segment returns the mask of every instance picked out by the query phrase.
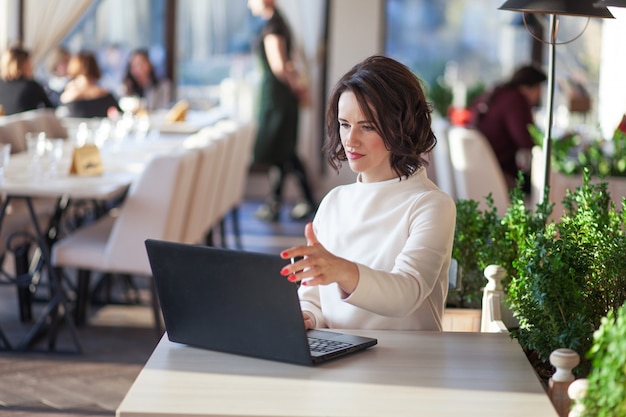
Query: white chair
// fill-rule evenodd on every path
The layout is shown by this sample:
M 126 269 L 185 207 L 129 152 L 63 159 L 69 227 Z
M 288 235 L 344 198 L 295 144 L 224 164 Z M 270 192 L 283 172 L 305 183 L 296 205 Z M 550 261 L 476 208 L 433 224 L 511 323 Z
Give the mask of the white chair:
M 482 133 L 477 130 L 453 125 L 448 132 L 448 136 L 452 166 L 454 170 L 454 176 L 457 199 L 472 200 L 479 202 L 479 208 L 483 210 L 487 209 L 486 196 L 491 193 L 495 206 L 499 214 L 503 215 L 507 210 L 510 204 L 508 189 L 505 178 L 492 147 Z
M 38 109 L 0 117 L 0 142 L 12 144 L 12 153 L 18 153 L 26 150 L 26 144 L 25 135 L 29 132 L 45 132 L 47 137 L 56 138 L 67 138 L 67 131 L 61 122 L 56 116 L 53 109 Z
M 450 148 L 448 138 L 449 123 L 441 119 L 433 120 L 432 129 L 437 139 L 437 143 L 431 154 L 431 161 L 435 175 L 435 182 L 440 189 L 456 200 L 456 190 L 454 178 L 454 171 L 452 165 L 450 153 Z
M 225 240 L 225 218 L 233 208 L 234 189 L 237 179 L 237 174 L 239 167 L 244 166 L 247 171 L 248 165 L 248 156 L 244 153 L 237 155 L 239 148 L 237 144 L 239 140 L 241 127 L 236 121 L 230 120 L 225 120 L 217 123 L 214 127 L 225 136 L 225 155 L 220 168 L 221 175 L 227 180 L 220 183 L 213 200 L 212 212 L 215 212 L 219 220 L 220 239 L 222 246 L 227 246 Z M 235 221 L 235 229 L 238 229 L 236 215 L 232 217 Z M 240 240 L 235 230 L 235 237 L 238 242 Z M 207 240 L 212 242 L 212 232 L 211 235 Z
M 239 125 L 235 139 L 234 148 L 229 164 L 229 186 L 226 191 L 225 202 L 226 211 L 230 213 L 233 226 L 236 246 L 240 248 L 242 247 L 239 223 L 239 206 L 243 201 L 245 194 L 248 170 L 252 160 L 252 148 L 256 131 L 256 123 L 251 121 Z
M 148 276 L 152 275 L 144 244 L 147 238 L 181 242 L 183 238 L 185 217 L 191 200 L 192 183 L 198 161 L 198 152 L 185 150 L 155 156 L 148 164 L 139 179 L 133 183 L 124 202 L 115 216 L 109 214 L 63 238 L 53 245 L 51 252 L 52 265 L 58 268 L 74 268 L 78 270 L 77 281 L 76 323 L 81 324 L 85 321 L 91 271 L 98 271 L 107 273 Z M 156 328 L 160 336 L 162 330 L 160 311 L 153 284 L 152 287 L 152 302 Z
M 182 240 L 185 243 L 205 243 L 206 234 L 220 219 L 217 210 L 217 205 L 213 203 L 222 182 L 231 180 L 220 172 L 226 155 L 226 136 L 217 130 L 210 127 L 202 130 L 186 139 L 184 143 L 184 147 L 195 150 L 199 152 L 199 162 L 194 180 L 192 196 L 194 202 L 189 205 L 186 220 L 184 236 Z

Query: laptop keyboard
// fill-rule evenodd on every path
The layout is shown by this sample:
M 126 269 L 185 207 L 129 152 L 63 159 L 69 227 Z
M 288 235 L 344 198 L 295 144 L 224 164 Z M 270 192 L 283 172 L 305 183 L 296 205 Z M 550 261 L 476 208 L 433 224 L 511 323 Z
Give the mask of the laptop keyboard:
M 309 337 L 308 339 L 310 350 L 313 352 L 323 353 L 332 351 L 344 348 L 351 346 L 351 344 L 347 343 L 324 339 L 314 338 Z

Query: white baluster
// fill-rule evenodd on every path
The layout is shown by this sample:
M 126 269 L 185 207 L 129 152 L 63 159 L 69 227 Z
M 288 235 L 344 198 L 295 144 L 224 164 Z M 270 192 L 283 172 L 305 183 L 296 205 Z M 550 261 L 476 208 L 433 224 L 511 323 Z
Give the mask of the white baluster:
M 552 352 L 549 358 L 550 363 L 555 367 L 556 371 L 549 380 L 549 389 L 548 393 L 551 400 L 560 417 L 568 417 L 569 410 L 571 405 L 571 401 L 567 393 L 569 386 L 575 379 L 571 370 L 580 363 L 580 357 L 573 349 L 560 348 Z

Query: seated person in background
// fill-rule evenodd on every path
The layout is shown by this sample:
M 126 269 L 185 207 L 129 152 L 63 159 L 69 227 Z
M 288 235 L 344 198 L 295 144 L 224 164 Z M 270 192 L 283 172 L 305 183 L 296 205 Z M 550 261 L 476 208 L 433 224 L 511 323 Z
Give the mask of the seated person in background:
M 0 59 L 0 105 L 6 115 L 32 110 L 42 107 L 55 107 L 48 97 L 42 85 L 33 79 L 33 71 L 29 51 L 18 47 L 14 47 L 4 51 Z
M 165 79 L 159 79 L 156 75 L 154 68 L 150 60 L 148 51 L 140 49 L 134 51 L 130 56 L 124 80 L 124 96 L 137 97 L 141 99 L 143 108 L 147 110 L 164 109 L 169 107 L 171 99 L 171 86 L 169 81 Z
M 60 105 L 60 96 L 70 79 L 67 73 L 68 66 L 71 55 L 68 50 L 62 47 L 57 47 L 51 54 L 48 59 L 48 70 L 50 75 L 45 88 L 50 100 L 56 105 Z
M 454 201 L 428 179 L 423 158 L 437 143 L 431 128 L 431 108 L 427 102 L 420 81 L 405 65 L 386 57 L 372 56 L 355 66 L 338 81 L 331 94 L 326 115 L 327 142 L 324 146 L 329 163 L 336 171 L 345 160 L 357 175 L 355 183 L 340 186 L 330 191 L 320 204 L 313 221 L 305 226 L 306 245 L 292 247 L 281 252 L 282 259 L 304 257 L 287 265 L 280 271 L 290 282 L 300 281 L 299 294 L 306 328 L 392 329 L 403 330 L 440 330 L 448 288 L 448 273 L 454 236 L 456 209 Z
M 98 84 L 101 74 L 98 64 L 93 54 L 87 51 L 83 51 L 72 57 L 68 65 L 68 74 L 71 78 L 60 98 L 62 104 L 67 108 L 67 113 L 63 116 L 72 117 L 81 117 L 85 118 L 94 117 L 106 117 L 112 113 L 119 113 L 120 109 L 116 98 L 107 90 L 103 88 Z
M 525 179 L 524 190 L 530 192 L 530 152 L 534 144 L 528 126 L 534 124 L 533 110 L 539 103 L 542 83 L 547 79 L 543 71 L 533 66 L 523 66 L 516 71 L 509 81 L 495 87 L 475 100 L 471 107 L 472 115 L 472 125 L 481 132 L 489 141 L 499 162 L 506 179 L 509 188 L 515 187 L 518 171 L 522 169 Z

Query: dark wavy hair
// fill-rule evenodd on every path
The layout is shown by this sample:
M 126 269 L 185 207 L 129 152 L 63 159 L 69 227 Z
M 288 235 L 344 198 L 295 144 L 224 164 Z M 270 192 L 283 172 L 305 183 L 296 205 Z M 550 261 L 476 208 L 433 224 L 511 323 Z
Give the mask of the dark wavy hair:
M 79 75 L 83 75 L 88 78 L 94 80 L 99 80 L 101 77 L 101 70 L 93 52 L 88 50 L 83 50 L 70 58 L 67 70 L 68 74 L 72 79 Z
M 375 55 L 367 58 L 352 68 L 335 85 L 328 100 L 326 116 L 326 132 L 327 138 L 323 148 L 330 165 L 337 171 L 347 159 L 340 137 L 338 117 L 338 102 L 341 95 L 347 91 L 354 93 L 361 110 L 368 120 L 372 121 L 374 127 L 390 153 L 390 165 L 400 178 L 410 176 L 421 167 L 429 164 L 422 155 L 431 151 L 436 144 L 436 138 L 431 128 L 431 119 L 432 107 L 427 101 L 420 79 L 407 67 L 399 62 L 384 56 Z
M 132 74 L 131 71 L 131 63 L 132 59 L 136 56 L 140 56 L 144 58 L 149 65 L 149 77 L 151 81 L 151 86 L 156 86 L 158 83 L 158 79 L 155 72 L 154 67 L 150 59 L 148 50 L 144 49 L 137 49 L 132 52 L 129 58 L 124 79 L 124 84 L 128 94 L 136 94 L 143 98 L 145 94 L 144 89 L 138 82 Z
M 30 78 L 32 75 L 27 73 L 27 64 L 30 58 L 30 54 L 29 51 L 20 47 L 13 47 L 3 52 L 0 58 L 0 78 L 5 81 L 11 81 L 26 78 Z

